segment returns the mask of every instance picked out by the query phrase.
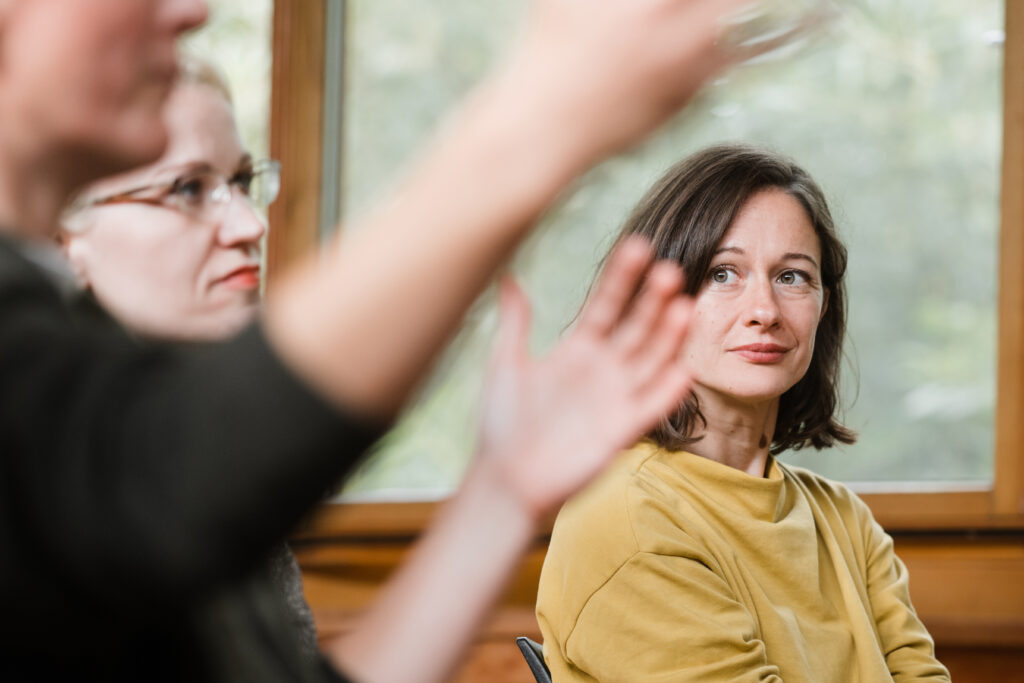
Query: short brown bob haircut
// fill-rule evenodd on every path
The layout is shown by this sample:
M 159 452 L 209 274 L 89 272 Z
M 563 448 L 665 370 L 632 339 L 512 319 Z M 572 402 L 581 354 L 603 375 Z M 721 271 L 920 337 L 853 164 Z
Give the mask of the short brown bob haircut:
M 806 375 L 781 396 L 771 454 L 811 446 L 818 449 L 856 441 L 856 434 L 837 421 L 838 381 L 846 322 L 844 279 L 848 253 L 836 235 L 834 223 L 822 190 L 808 173 L 790 159 L 767 150 L 743 144 L 720 144 L 697 152 L 672 167 L 646 194 L 627 220 L 618 239 L 637 234 L 651 240 L 657 258 L 679 262 L 687 276 L 685 292 L 695 296 L 706 281 L 713 256 L 741 207 L 754 195 L 767 189 L 778 189 L 792 196 L 803 206 L 821 243 L 821 281 L 827 296 L 827 308 L 817 328 L 815 348 Z M 682 405 L 647 436 L 659 445 L 672 450 L 682 449 L 701 438 L 694 435 L 699 422 L 707 426 L 696 396 L 692 392 Z

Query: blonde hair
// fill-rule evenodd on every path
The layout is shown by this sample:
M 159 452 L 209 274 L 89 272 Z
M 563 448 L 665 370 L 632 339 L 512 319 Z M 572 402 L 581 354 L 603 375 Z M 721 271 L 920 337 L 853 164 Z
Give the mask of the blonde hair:
M 179 53 L 178 58 L 178 74 L 175 87 L 186 85 L 202 85 L 211 88 L 225 98 L 229 105 L 233 106 L 233 101 L 229 85 L 223 72 L 211 62 L 193 54 Z M 60 217 L 61 228 L 67 232 L 80 232 L 87 227 L 82 216 L 85 205 L 81 200 L 87 195 L 84 189 L 76 193 L 66 205 Z
M 178 59 L 179 72 L 177 84 L 196 84 L 209 86 L 224 96 L 230 105 L 234 103 L 227 80 L 222 71 L 211 62 L 192 54 L 180 53 Z

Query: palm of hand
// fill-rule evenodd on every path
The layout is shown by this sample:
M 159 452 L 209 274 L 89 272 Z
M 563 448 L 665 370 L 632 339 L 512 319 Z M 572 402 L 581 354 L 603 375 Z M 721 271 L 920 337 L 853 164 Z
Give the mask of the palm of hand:
M 532 359 L 526 347 L 529 307 L 521 291 L 510 281 L 503 283 L 501 295 L 503 326 L 484 398 L 481 425 L 481 450 L 520 501 L 535 515 L 544 515 L 593 478 L 615 453 L 632 443 L 681 400 L 689 385 L 689 374 L 677 358 L 688 321 L 689 304 L 678 295 L 680 278 L 675 266 L 654 267 L 640 296 L 630 297 L 650 257 L 645 249 L 628 241 L 612 258 L 577 327 L 544 358 Z

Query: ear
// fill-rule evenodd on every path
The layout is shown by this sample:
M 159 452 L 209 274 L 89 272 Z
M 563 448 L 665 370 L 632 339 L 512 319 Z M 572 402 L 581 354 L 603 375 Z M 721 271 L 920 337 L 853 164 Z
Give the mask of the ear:
M 819 317 L 819 323 L 820 323 L 828 309 L 830 290 L 826 288 L 823 291 L 823 301 L 821 311 Z
M 56 238 L 59 245 L 79 285 L 84 289 L 89 289 L 90 281 L 88 274 L 87 260 L 88 247 L 79 236 L 62 229 L 60 229 Z

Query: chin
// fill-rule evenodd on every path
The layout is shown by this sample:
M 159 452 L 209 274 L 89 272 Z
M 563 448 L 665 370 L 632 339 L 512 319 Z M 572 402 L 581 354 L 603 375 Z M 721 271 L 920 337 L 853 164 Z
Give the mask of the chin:
M 112 125 L 107 125 L 104 130 L 92 132 L 92 149 L 98 159 L 115 172 L 119 172 L 150 164 L 158 160 L 166 150 L 169 142 L 169 134 L 162 117 L 161 108 L 147 106 L 120 117 L 111 119 Z M 112 171 L 103 175 L 113 175 Z
M 781 379 L 767 378 L 763 381 L 749 381 L 754 378 L 746 377 L 744 381 L 730 383 L 724 386 L 713 383 L 704 384 L 705 389 L 721 395 L 729 400 L 737 403 L 754 405 L 777 400 L 796 383 L 789 378 Z
M 786 392 L 784 390 L 780 390 L 773 388 L 768 389 L 752 390 L 741 393 L 734 393 L 733 398 L 738 402 L 755 405 L 777 400 Z
M 127 140 L 121 135 L 116 140 L 109 137 L 98 141 L 94 139 L 75 144 L 73 155 L 76 160 L 77 167 L 81 172 L 75 180 L 77 186 L 83 186 L 102 178 L 119 174 L 154 162 L 160 158 L 166 146 L 167 140 L 166 135 L 151 135 L 144 139 L 138 138 Z
M 209 340 L 214 341 L 231 337 L 239 333 L 255 319 L 258 308 L 256 305 L 246 305 L 238 308 L 229 315 L 225 315 L 212 322 L 208 328 L 204 337 Z

